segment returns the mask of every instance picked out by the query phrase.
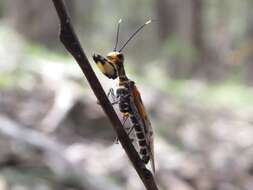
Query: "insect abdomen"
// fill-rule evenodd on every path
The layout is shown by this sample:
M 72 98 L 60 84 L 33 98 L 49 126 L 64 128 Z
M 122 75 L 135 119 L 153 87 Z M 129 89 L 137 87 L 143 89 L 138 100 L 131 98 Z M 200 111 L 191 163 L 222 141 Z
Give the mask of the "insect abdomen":
M 134 126 L 135 134 L 136 134 L 136 138 L 138 142 L 139 148 L 139 153 L 142 160 L 145 164 L 148 163 L 148 162 L 150 159 L 148 152 L 148 147 L 145 137 L 145 135 L 136 117 L 132 114 L 130 114 L 130 118 Z
M 130 100 L 130 96 L 129 91 L 126 87 L 122 86 L 117 89 L 117 95 L 119 98 L 119 108 L 121 113 L 125 114 L 129 114 L 131 122 L 132 122 L 135 131 L 136 137 L 136 138 L 139 148 L 139 154 L 141 158 L 141 159 L 146 165 L 150 159 L 150 157 L 148 153 L 148 146 L 145 137 L 144 131 L 141 126 L 138 119 L 135 115 L 133 110 L 131 109 Z

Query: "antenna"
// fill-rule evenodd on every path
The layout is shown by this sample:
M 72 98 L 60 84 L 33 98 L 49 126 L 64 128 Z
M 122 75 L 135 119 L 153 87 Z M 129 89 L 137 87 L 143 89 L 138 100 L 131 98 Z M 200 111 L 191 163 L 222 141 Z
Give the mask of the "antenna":
M 114 51 L 116 51 L 118 42 L 119 34 L 120 24 L 122 21 L 122 20 L 121 18 L 118 22 L 117 29 L 116 40 L 115 44 Z
M 153 20 L 149 20 L 146 22 L 137 29 L 130 37 L 120 49 L 119 52 L 121 52 L 124 48 L 136 34 L 141 30 L 147 25 L 151 23 L 152 21 Z

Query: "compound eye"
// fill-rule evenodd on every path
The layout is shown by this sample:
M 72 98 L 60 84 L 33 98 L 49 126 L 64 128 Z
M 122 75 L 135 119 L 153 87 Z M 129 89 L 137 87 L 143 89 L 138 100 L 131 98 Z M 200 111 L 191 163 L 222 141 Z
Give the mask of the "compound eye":
M 118 54 L 117 57 L 122 60 L 124 58 L 123 54 Z

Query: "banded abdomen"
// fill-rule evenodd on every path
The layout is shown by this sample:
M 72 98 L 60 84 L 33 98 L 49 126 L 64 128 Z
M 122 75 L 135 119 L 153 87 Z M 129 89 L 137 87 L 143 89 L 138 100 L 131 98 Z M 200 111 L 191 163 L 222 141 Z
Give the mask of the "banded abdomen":
M 148 146 L 146 141 L 145 134 L 140 123 L 134 114 L 130 114 L 130 118 L 134 128 L 136 137 L 138 143 L 139 149 L 139 153 L 142 161 L 146 164 L 149 162 L 150 158 L 149 154 L 148 153 Z
M 139 154 L 141 159 L 145 164 L 149 162 L 150 159 L 148 146 L 146 141 L 145 132 L 141 122 L 141 119 L 138 113 L 137 109 L 133 103 L 131 103 L 131 98 L 130 90 L 125 86 L 120 86 L 117 90 L 117 97 L 119 97 L 119 107 L 121 114 L 122 112 L 124 116 L 129 116 L 131 121 L 133 125 L 132 127 L 134 128 L 135 132 L 135 134 L 138 146 L 139 146 Z

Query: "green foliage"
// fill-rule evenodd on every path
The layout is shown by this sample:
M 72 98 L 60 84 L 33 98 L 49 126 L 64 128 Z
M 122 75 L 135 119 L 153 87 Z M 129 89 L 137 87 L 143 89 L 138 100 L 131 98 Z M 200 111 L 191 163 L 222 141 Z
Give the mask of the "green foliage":
M 11 73 L 0 73 L 0 88 L 7 88 L 15 86 L 15 82 L 16 82 L 15 78 L 11 75 L 9 74 Z
M 188 43 L 185 41 L 179 38 L 179 37 L 175 35 L 171 37 L 170 37 L 166 40 L 162 49 L 163 55 L 167 57 L 180 57 L 181 59 L 188 60 L 187 64 L 188 63 L 191 63 L 196 57 L 198 52 L 197 52 L 196 48 L 191 45 L 193 44 Z
M 69 62 L 65 60 L 72 60 L 70 56 L 64 52 L 58 51 L 52 51 L 45 47 L 40 44 L 31 42 L 28 42 L 25 47 L 24 52 L 26 54 L 36 57 L 40 58 L 42 57 L 47 59 L 60 60 L 64 61 L 65 62 Z
M 252 95 L 253 97 L 253 90 L 249 87 L 242 84 L 236 81 L 226 81 L 222 83 L 218 84 L 202 83 L 197 81 L 183 80 L 168 80 L 167 83 L 167 88 L 165 89 L 167 93 L 172 94 L 180 98 L 187 98 L 193 101 L 198 101 L 202 103 L 207 106 L 220 106 L 225 105 L 231 107 L 247 107 L 253 104 Z

